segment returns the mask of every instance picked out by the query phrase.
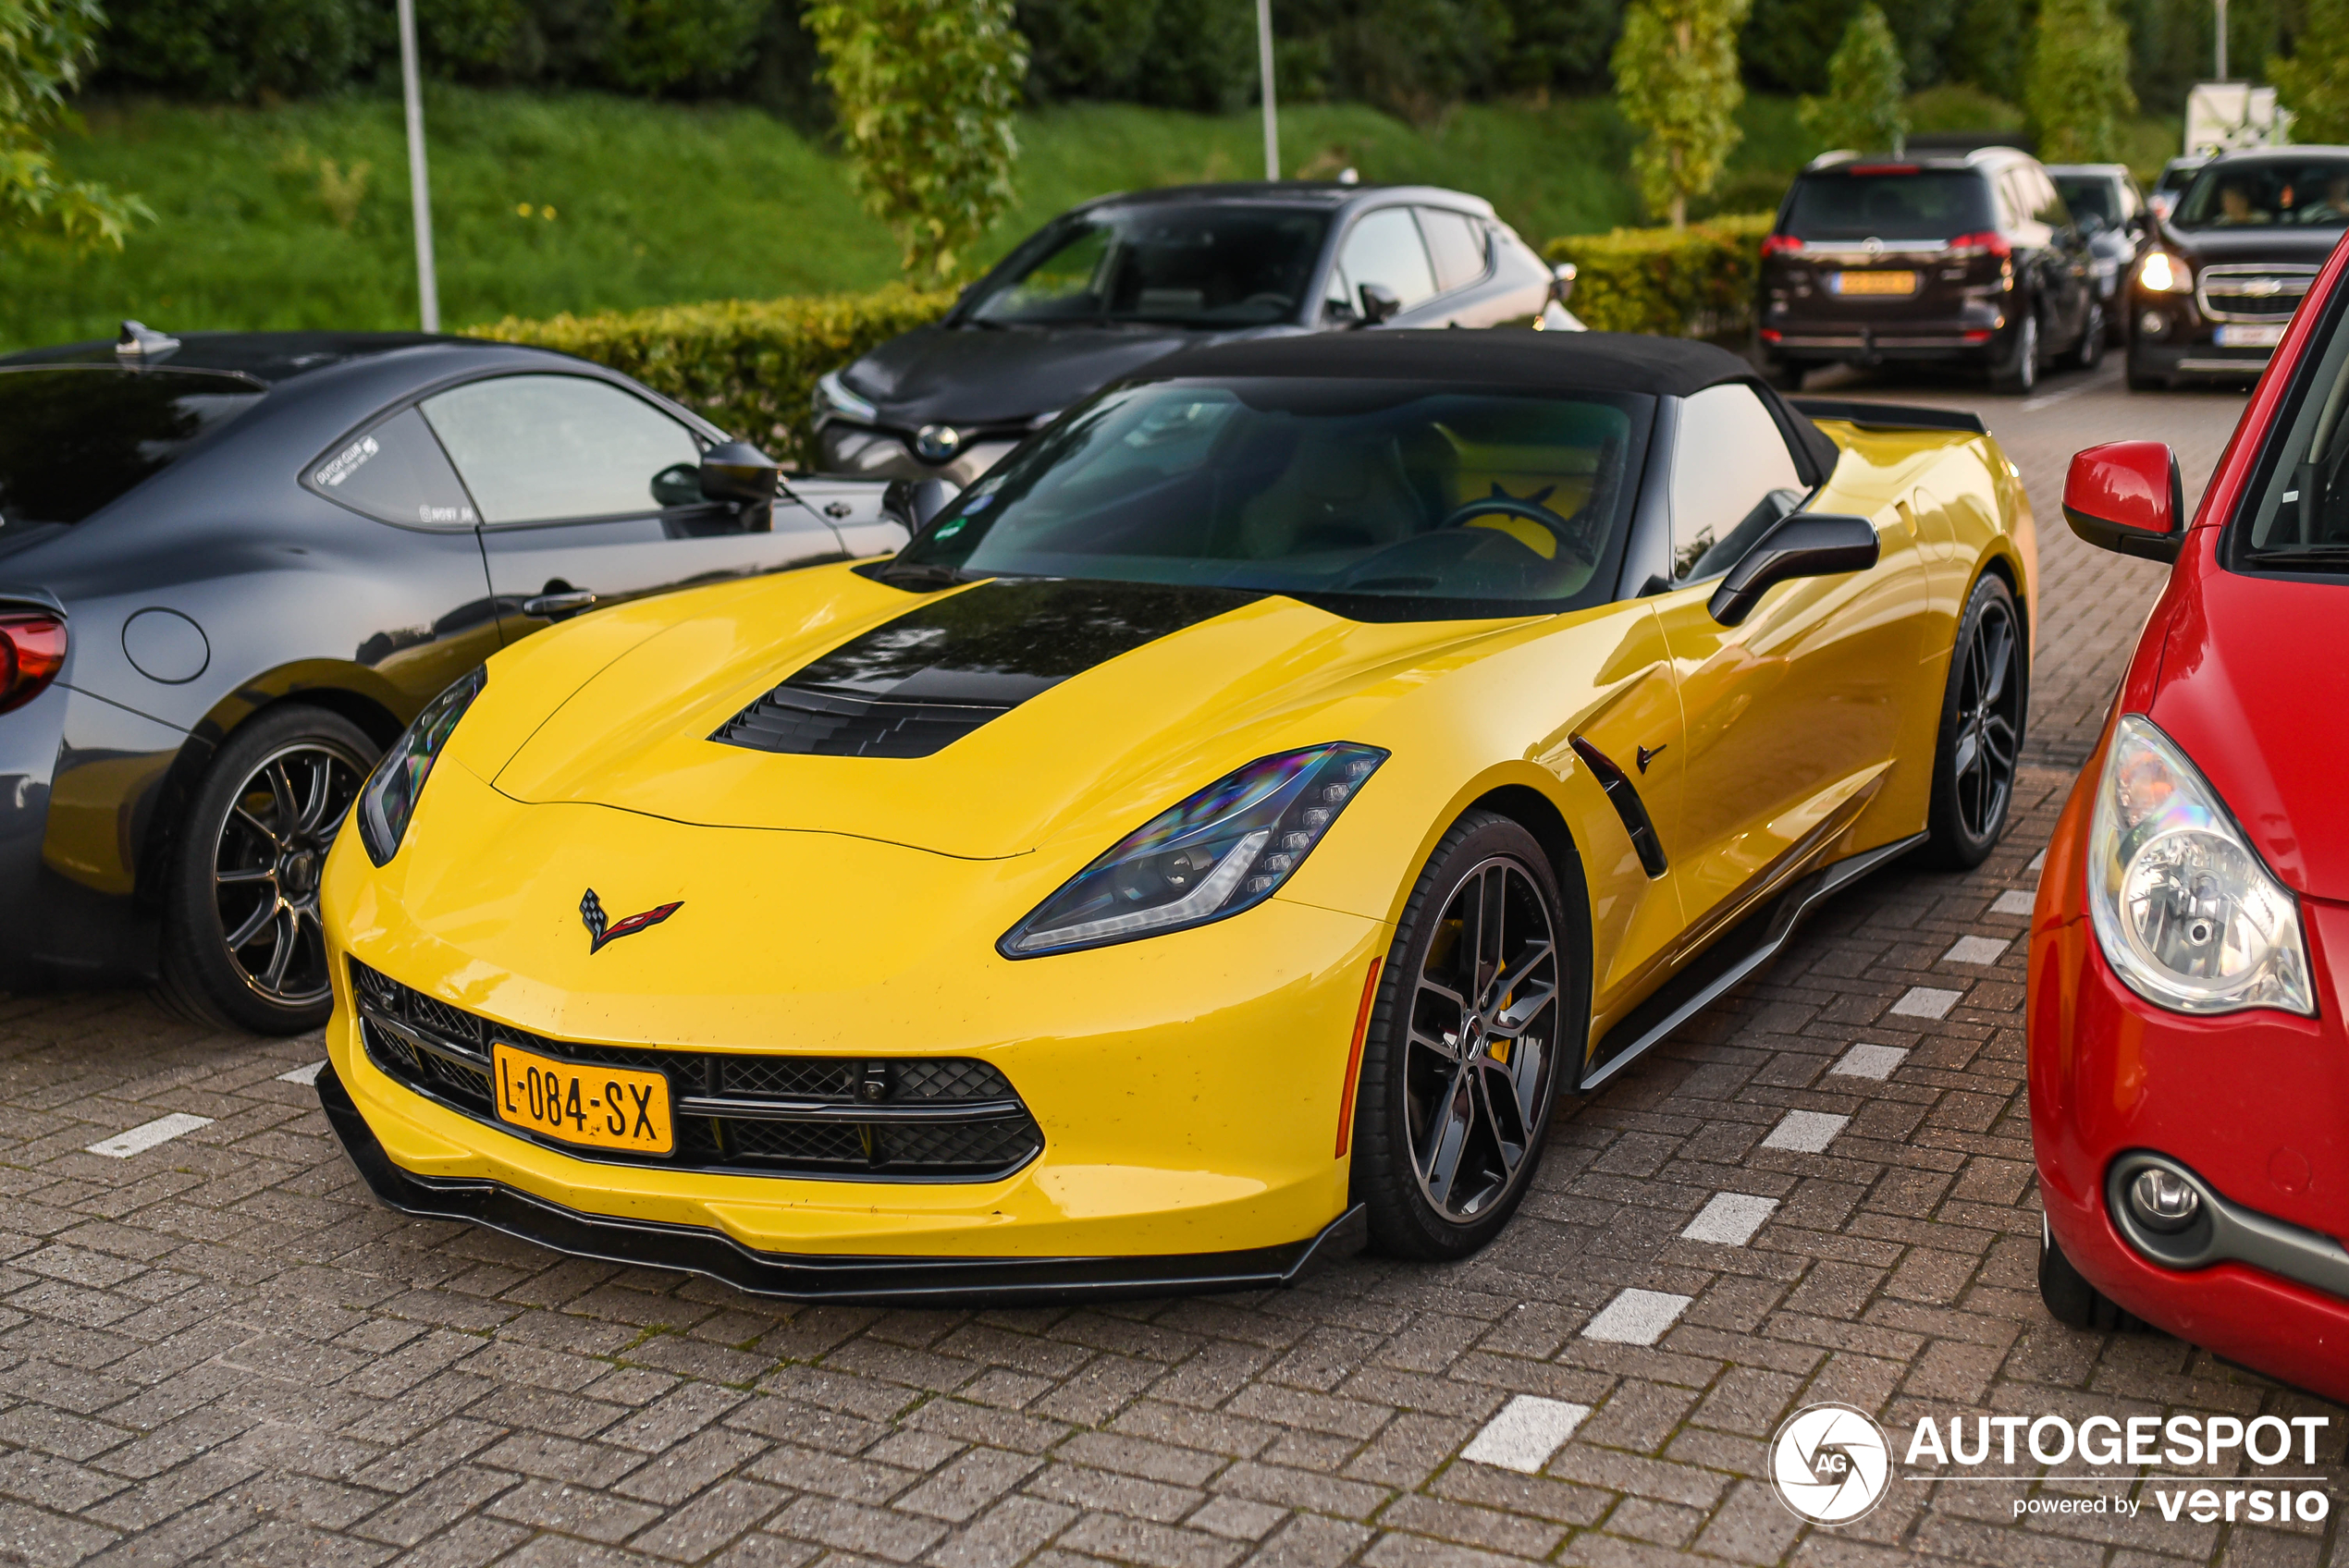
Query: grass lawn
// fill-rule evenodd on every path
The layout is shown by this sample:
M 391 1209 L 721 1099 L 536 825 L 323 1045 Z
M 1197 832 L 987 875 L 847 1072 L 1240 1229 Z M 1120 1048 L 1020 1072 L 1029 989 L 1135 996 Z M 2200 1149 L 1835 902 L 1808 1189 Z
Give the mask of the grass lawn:
M 751 108 L 669 104 L 590 93 L 554 95 L 437 87 L 427 97 L 442 319 L 455 326 L 503 316 L 876 287 L 897 274 L 893 241 L 854 201 L 838 161 L 778 120 Z M 416 311 L 404 146 L 396 98 L 355 94 L 268 108 L 237 109 L 138 101 L 85 104 L 88 134 L 59 148 L 68 170 L 140 192 L 158 214 L 118 256 L 0 250 L 0 347 L 110 336 L 125 315 L 167 329 L 412 326 Z M 1531 241 L 1642 221 L 1625 174 L 1633 136 L 1606 98 L 1465 106 L 1430 133 L 1358 105 L 1297 105 L 1283 115 L 1283 157 L 1290 172 L 1326 176 L 1351 165 L 1368 180 L 1431 182 L 1484 193 Z M 1261 170 L 1261 127 L 1253 114 L 1214 117 L 1116 104 L 1066 104 L 1023 117 L 1020 206 L 997 226 L 978 258 L 989 261 L 1057 211 L 1103 191 L 1180 181 L 1251 178 Z M 1721 201 L 1738 209 L 1766 206 L 1810 148 L 1788 101 L 1757 97 L 1741 113 L 1747 134 Z

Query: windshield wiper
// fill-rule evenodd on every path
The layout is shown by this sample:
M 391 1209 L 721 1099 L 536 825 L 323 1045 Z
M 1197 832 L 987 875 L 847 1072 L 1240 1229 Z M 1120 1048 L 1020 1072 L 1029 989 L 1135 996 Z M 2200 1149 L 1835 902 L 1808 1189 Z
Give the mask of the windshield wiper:
M 2349 545 L 2314 545 L 2282 549 L 2255 549 L 2247 554 L 2247 563 L 2257 567 L 2278 568 L 2298 568 L 2324 571 L 2349 571 Z

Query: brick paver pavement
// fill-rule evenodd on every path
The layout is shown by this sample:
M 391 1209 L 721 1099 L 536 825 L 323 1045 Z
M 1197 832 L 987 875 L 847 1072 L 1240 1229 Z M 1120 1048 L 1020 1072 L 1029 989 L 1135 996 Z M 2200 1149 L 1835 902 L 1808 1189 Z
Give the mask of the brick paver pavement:
M 2343 1415 L 2154 1334 L 2078 1334 L 2050 1323 L 2034 1293 L 2036 1217 L 2022 1082 L 2023 908 L 2067 772 L 2029 767 L 2010 839 L 1970 876 L 1894 868 L 1825 909 L 1789 956 L 1591 1100 L 1568 1106 L 1524 1212 L 1483 1256 L 1441 1269 L 1359 1258 L 1291 1292 L 1075 1309 L 970 1313 L 789 1308 L 680 1276 L 571 1261 L 476 1229 L 406 1220 L 375 1207 L 329 1137 L 311 1089 L 277 1076 L 319 1057 L 314 1041 L 257 1042 L 178 1027 L 128 993 L 0 998 L 0 1557 L 36 1562 L 929 1564 L 940 1568 L 1495 1567 L 1519 1560 L 1590 1564 L 1954 1562 L 2141 1568 L 2183 1561 L 2295 1565 L 2329 1559 L 2339 1524 L 2165 1521 L 2140 1478 L 1950 1483 L 1897 1479 L 1876 1511 L 1840 1529 L 1804 1528 L 1761 1481 L 1765 1438 L 1801 1405 L 1840 1399 L 1904 1433 L 1925 1415 L 2326 1415 L 2321 1487 L 2342 1475 Z M 2106 382 L 1990 408 L 2039 505 L 2047 582 L 2035 755 L 2069 759 L 2085 749 L 2158 572 L 2074 547 L 2054 505 L 2063 458 L 2087 441 L 2143 432 L 2180 441 L 2197 485 L 2238 405 L 2225 398 L 2129 398 Z M 210 1123 L 124 1158 L 83 1147 L 175 1113 Z M 2012 1515 L 2018 1498 L 2134 1497 L 2144 1513 Z M 1466 1458 L 1461 1449 L 1519 1395 L 1556 1403 L 1519 1405 Z M 1869 382 L 1862 395 L 1952 397 Z

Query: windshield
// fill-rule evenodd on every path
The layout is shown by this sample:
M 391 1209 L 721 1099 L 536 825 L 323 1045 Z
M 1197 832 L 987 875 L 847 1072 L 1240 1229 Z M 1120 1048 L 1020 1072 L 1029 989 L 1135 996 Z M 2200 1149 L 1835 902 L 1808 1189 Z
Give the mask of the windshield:
M 1980 175 L 1965 170 L 1917 170 L 1886 174 L 1829 173 L 1798 179 L 1783 231 L 1806 240 L 1948 239 L 1996 228 L 1986 183 Z
M 2315 367 L 2300 383 L 2274 426 L 2281 433 L 2254 504 L 2240 515 L 2230 540 L 2233 565 L 2349 574 L 2349 331 L 2343 330 L 2345 292 L 2337 289 L 2319 337 L 2308 351 Z
M 242 376 L 167 369 L 127 370 L 106 366 L 45 367 L 0 370 L 0 532 L 38 524 L 75 524 L 170 464 L 205 432 L 242 412 L 262 396 L 262 388 Z
M 2092 177 L 2056 177 L 2054 182 L 2064 204 L 2077 219 L 2096 218 L 2107 228 L 2117 228 L 2122 222 L 2120 193 L 2115 182 L 2109 178 Z
M 1177 379 L 1111 390 L 1004 461 L 937 519 L 888 569 L 1210 585 L 1355 601 L 1362 619 L 1445 619 L 1542 613 L 1607 600 L 1653 404 L 1645 396 L 1546 396 L 1431 389 L 1426 384 L 1252 378 L 1212 383 Z
M 1109 209 L 1055 224 L 1029 243 L 1033 251 L 986 288 L 964 319 L 985 326 L 1141 323 L 1211 328 L 1261 325 L 1295 318 L 1310 284 L 1330 221 L 1327 214 L 1313 210 L 1200 203 Z
M 2349 223 L 2349 158 L 2311 158 L 2302 159 L 2266 159 L 2206 165 L 2182 202 L 2171 221 L 2182 228 L 2225 228 L 2283 226 L 2338 227 Z

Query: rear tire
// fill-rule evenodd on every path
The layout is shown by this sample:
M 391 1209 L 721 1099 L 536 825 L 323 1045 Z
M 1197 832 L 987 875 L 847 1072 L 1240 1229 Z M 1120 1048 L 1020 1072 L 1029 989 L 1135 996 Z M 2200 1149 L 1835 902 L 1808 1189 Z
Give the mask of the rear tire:
M 323 1024 L 332 1007 L 317 888 L 325 859 L 380 750 L 354 723 L 324 708 L 295 704 L 261 715 L 232 734 L 205 774 L 194 796 L 166 871 L 158 1000 L 191 1022 L 269 1035 L 297 1035 Z
M 1989 373 L 1992 389 L 2002 393 L 2017 395 L 2027 394 L 2035 387 L 2039 367 L 2040 336 L 2035 311 L 2026 308 L 2007 352 L 1993 361 Z
M 1977 582 L 1960 619 L 1949 672 L 1935 756 L 1928 825 L 1932 857 L 1946 866 L 1965 870 L 1983 863 L 2002 834 L 2011 807 L 2014 779 L 2027 708 L 2027 651 L 2013 595 L 2001 577 L 1986 571 Z
M 2068 1327 L 2082 1330 L 2131 1331 L 2144 1328 L 2143 1323 L 2097 1290 L 2076 1268 L 2054 1241 L 2044 1219 L 2037 1277 L 2042 1302 L 2052 1317 Z
M 1379 986 L 1361 1065 L 1351 1175 L 1353 1200 L 1366 1205 L 1372 1244 L 1392 1256 L 1434 1261 L 1465 1257 L 1489 1243 L 1521 1201 L 1537 1166 L 1562 1077 L 1578 1072 L 1589 1023 L 1586 937 L 1568 918 L 1546 852 L 1525 827 L 1492 813 L 1471 810 L 1440 841 L 1406 905 Z
M 2172 390 L 2175 383 L 2170 376 L 2142 369 L 2135 355 L 2132 353 L 2129 357 L 2126 374 L 2126 384 L 2131 392 Z

